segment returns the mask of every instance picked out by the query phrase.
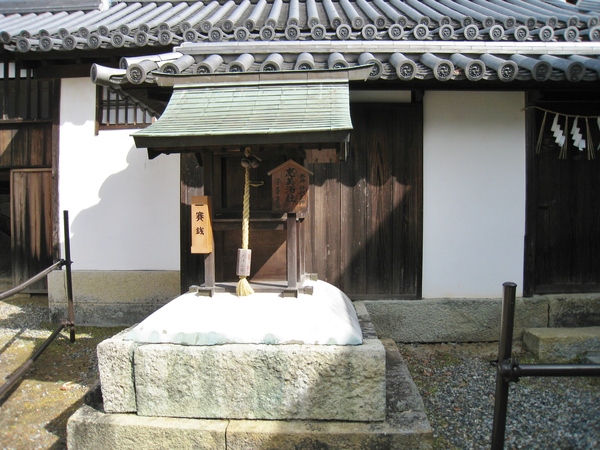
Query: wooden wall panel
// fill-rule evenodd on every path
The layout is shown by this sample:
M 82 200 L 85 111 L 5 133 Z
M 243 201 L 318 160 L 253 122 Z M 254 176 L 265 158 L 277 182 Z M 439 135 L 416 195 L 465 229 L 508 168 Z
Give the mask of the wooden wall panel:
M 10 168 L 12 165 L 12 158 L 13 154 L 11 145 L 13 134 L 11 128 L 0 128 L 0 167 L 5 168 Z
M 26 169 L 11 171 L 11 215 L 12 219 L 11 242 L 11 247 L 13 274 L 13 283 L 17 286 L 53 264 L 52 251 L 53 247 L 52 236 L 53 227 L 52 206 L 52 190 L 53 182 L 51 169 Z M 47 283 L 45 278 L 30 287 L 28 292 L 47 292 Z
M 367 233 L 366 237 L 368 244 L 366 251 L 367 265 L 367 285 L 366 294 L 382 294 L 391 293 L 391 282 L 393 262 L 392 243 L 393 245 L 392 213 L 394 206 L 394 200 L 391 194 L 393 181 L 392 176 L 393 150 L 393 116 L 381 117 L 377 115 L 369 114 L 366 118 L 368 122 L 368 133 L 367 146 L 363 149 L 356 149 L 356 151 L 367 151 L 367 207 L 366 211 L 367 219 Z
M 394 130 L 395 136 L 394 140 L 400 149 L 413 149 L 408 151 L 401 151 L 393 155 L 394 174 L 395 182 L 393 188 L 393 195 L 395 207 L 393 213 L 393 228 L 395 235 L 393 246 L 393 253 L 395 257 L 393 293 L 414 292 L 415 297 L 420 298 L 422 290 L 422 251 L 423 229 L 422 221 L 423 199 L 422 176 L 423 168 L 422 159 L 423 133 L 421 104 L 417 104 L 397 116 Z
M 16 124 L 12 124 L 0 124 L 0 168 L 22 168 L 31 167 L 40 168 L 52 166 L 52 123 L 28 123 Z
M 528 208 L 528 236 L 532 243 L 533 256 L 527 259 L 527 275 L 531 283 L 528 293 L 597 292 L 600 288 L 600 205 L 597 194 L 600 190 L 600 158 L 588 160 L 587 151 L 580 151 L 572 146 L 572 139 L 568 136 L 566 158 L 560 158 L 561 148 L 556 143 L 550 127 L 551 118 L 546 124 L 539 154 L 534 154 L 530 160 L 531 168 L 528 184 L 532 192 Z M 596 115 L 600 112 L 597 107 L 582 103 L 576 109 L 583 114 Z M 594 149 L 600 141 L 600 133 L 595 126 L 590 128 Z M 555 112 L 566 107 L 560 103 L 546 106 Z M 542 111 L 537 111 L 537 123 L 541 125 Z
M 279 230 L 250 229 L 249 247 L 252 251 L 250 279 L 252 282 L 263 281 L 286 281 L 286 230 Z M 216 261 L 216 277 L 218 281 L 229 282 L 236 282 L 240 279 L 236 274 L 237 251 L 241 246 L 241 229 L 227 230 L 215 231 L 215 243 L 218 248 L 217 253 L 220 257 Z
M 367 286 L 367 260 L 363 257 L 356 256 L 366 254 L 367 244 L 366 234 L 367 226 L 367 199 L 366 194 L 367 188 L 368 152 L 355 150 L 366 148 L 368 135 L 368 124 L 365 116 L 367 111 L 354 107 L 353 112 L 353 122 L 354 130 L 352 136 L 352 146 L 346 161 L 341 163 L 341 210 L 345 212 L 342 221 L 340 248 L 341 254 L 341 270 L 339 288 L 346 292 L 366 292 Z
M 422 109 L 420 104 L 369 105 L 359 104 L 352 107 L 353 131 L 349 156 L 346 162 L 323 164 L 307 164 L 314 173 L 305 249 L 307 256 L 307 271 L 316 273 L 321 278 L 336 285 L 353 298 L 421 298 L 422 242 Z
M 56 94 L 59 90 L 60 79 L 33 79 L 32 74 L 32 69 L 21 70 L 22 65 L 18 62 L 14 65 L 5 59 L 4 64 L 4 77 L 0 85 L 0 119 L 26 121 L 52 120 L 55 113 L 56 103 Z M 13 71 L 10 67 L 14 67 L 14 74 L 20 74 L 21 78 L 9 78 Z
M 342 218 L 340 203 L 341 194 L 340 187 L 340 165 L 336 163 L 309 164 L 309 169 L 314 173 L 309 194 L 309 210 L 307 218 L 309 226 L 303 228 L 310 229 L 306 257 L 311 262 L 307 266 L 309 272 L 319 274 L 319 278 L 335 285 L 340 285 L 340 273 L 339 269 L 341 253 L 339 242 L 341 238 Z
M 58 144 L 60 80 L 34 80 L 30 69 L 21 71 L 21 63 L 14 64 L 4 60 L 4 78 L 0 86 L 0 169 L 12 170 L 14 186 L 11 182 L 11 228 L 13 232 L 11 245 L 12 249 L 13 281 L 19 283 L 36 274 L 50 265 L 59 254 L 57 189 L 55 176 L 58 160 Z M 46 280 L 42 280 L 32 287 L 28 292 L 46 292 Z M 11 73 L 19 74 L 22 78 L 8 79 Z

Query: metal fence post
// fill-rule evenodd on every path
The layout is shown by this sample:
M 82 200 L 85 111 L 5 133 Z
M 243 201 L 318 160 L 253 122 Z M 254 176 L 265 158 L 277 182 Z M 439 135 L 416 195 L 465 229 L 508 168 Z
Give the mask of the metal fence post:
M 63 211 L 64 227 L 65 251 L 66 277 L 66 284 L 68 308 L 68 324 L 70 332 L 70 342 L 75 342 L 74 312 L 72 280 L 71 265 L 72 264 L 70 250 L 70 239 L 69 222 L 68 211 Z
M 502 313 L 501 320 L 501 331 L 497 364 L 502 364 L 512 358 L 512 342 L 514 323 L 514 317 L 516 293 L 516 284 L 511 282 L 505 282 L 503 286 Z M 502 450 L 504 447 L 504 441 L 508 400 L 509 384 L 509 380 L 501 375 L 499 370 L 496 376 L 496 384 L 494 414 L 491 446 L 492 450 Z

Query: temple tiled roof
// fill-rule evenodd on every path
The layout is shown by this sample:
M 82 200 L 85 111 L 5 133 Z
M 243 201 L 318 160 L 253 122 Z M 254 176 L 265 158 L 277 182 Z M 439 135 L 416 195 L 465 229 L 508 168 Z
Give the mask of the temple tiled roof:
M 113 72 L 113 83 L 133 83 L 152 82 L 152 72 L 190 73 L 207 72 L 318 69 L 373 64 L 372 78 L 407 80 L 433 78 L 441 81 L 461 79 L 522 80 L 597 80 L 600 72 L 600 26 L 597 0 L 581 0 L 577 7 L 562 0 L 216 0 L 180 2 L 150 1 L 100 1 L 97 9 L 55 12 L 13 13 L 0 15 L 0 39 L 6 49 L 15 53 L 93 51 L 99 49 L 144 49 L 149 56 L 139 59 L 123 58 L 120 72 Z

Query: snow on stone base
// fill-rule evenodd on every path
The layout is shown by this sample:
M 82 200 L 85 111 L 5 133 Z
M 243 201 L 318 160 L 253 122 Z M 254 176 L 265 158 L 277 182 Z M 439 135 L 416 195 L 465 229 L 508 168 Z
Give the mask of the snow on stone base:
M 242 298 L 228 293 L 218 293 L 211 297 L 198 296 L 194 293 L 187 293 L 173 300 L 149 316 L 126 335 L 124 339 L 147 343 L 168 343 L 192 345 L 241 344 L 281 344 L 360 345 L 362 341 L 362 333 L 354 307 L 350 299 L 339 289 L 323 281 L 316 281 L 313 295 L 300 294 L 298 298 L 283 297 L 276 293 L 256 293 Z

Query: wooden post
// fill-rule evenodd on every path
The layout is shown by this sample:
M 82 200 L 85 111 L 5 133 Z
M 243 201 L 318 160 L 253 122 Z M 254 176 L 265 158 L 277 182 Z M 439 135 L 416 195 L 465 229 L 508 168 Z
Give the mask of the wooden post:
M 215 285 L 215 259 L 214 252 L 209 253 L 211 254 L 206 254 L 204 259 L 205 273 L 205 282 L 204 289 L 211 291 L 210 296 L 212 297 L 213 292 Z
M 296 214 L 294 213 L 288 213 L 287 216 L 287 288 L 284 292 L 284 296 L 298 296 L 298 244 Z
M 299 280 L 302 285 L 305 281 L 306 274 L 305 261 L 304 235 L 304 221 L 301 217 L 297 222 L 297 229 L 298 241 L 297 245 L 298 251 L 298 268 Z
M 287 213 L 287 288 L 284 292 L 284 296 L 298 296 L 299 286 L 305 271 L 302 227 L 300 223 L 308 210 L 309 178 L 314 173 L 292 160 L 288 160 L 267 174 L 272 177 L 272 212 L 277 213 Z

